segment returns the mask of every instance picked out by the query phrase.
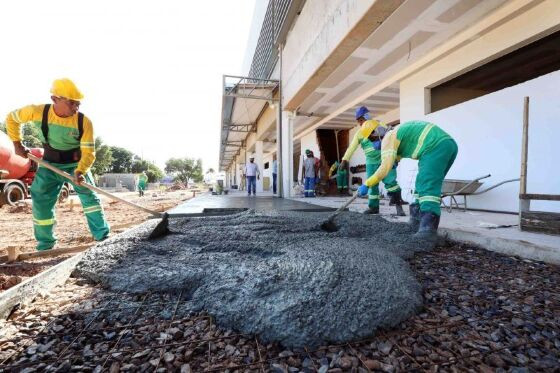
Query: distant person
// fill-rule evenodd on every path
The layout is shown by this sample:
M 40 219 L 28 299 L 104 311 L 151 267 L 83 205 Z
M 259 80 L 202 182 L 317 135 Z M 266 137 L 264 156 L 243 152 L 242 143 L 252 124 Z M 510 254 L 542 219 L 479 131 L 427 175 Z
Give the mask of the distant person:
M 278 166 L 277 161 L 275 156 L 272 163 L 272 170 L 273 188 L 273 193 L 276 194 L 277 192 L 277 180 Z
M 248 193 L 249 197 L 251 195 L 251 191 L 255 197 L 256 193 L 256 180 L 261 178 L 260 177 L 260 172 L 258 166 L 254 161 L 254 156 L 249 159 L 250 162 L 246 164 L 245 171 L 247 181 Z
M 144 170 L 139 176 L 138 181 L 138 185 L 139 196 L 142 197 L 144 196 L 144 191 L 145 191 L 148 179 L 147 175 L 146 174 Z
M 329 170 L 329 180 L 336 174 L 336 179 L 337 189 L 340 195 L 344 194 L 348 187 L 348 176 L 346 168 L 343 169 L 339 168 L 339 162 L 335 161 Z
M 306 157 L 303 163 L 302 172 L 303 177 L 304 181 L 304 197 L 315 197 L 315 185 L 318 175 L 317 161 L 313 154 L 311 150 L 308 149 L 305 151 Z
M 90 231 L 96 241 L 104 240 L 109 234 L 110 228 L 105 218 L 103 209 L 97 194 L 80 185 L 85 182 L 93 184 L 93 178 L 90 169 L 95 160 L 95 148 L 93 128 L 91 120 L 78 111 L 83 95 L 70 79 L 59 79 L 54 81 L 51 90 L 53 104 L 27 106 L 11 112 L 6 119 L 6 127 L 8 135 L 13 142 L 16 154 L 26 158 L 29 150 L 22 144 L 21 125 L 29 123 L 39 129 L 39 136 L 44 148 L 43 160 L 74 176 L 73 186 L 81 201 Z M 38 242 L 37 250 L 50 250 L 56 243 L 56 238 L 53 234 L 55 219 L 54 208 L 63 185 L 67 180 L 45 167 L 39 167 L 31 187 L 34 235 Z

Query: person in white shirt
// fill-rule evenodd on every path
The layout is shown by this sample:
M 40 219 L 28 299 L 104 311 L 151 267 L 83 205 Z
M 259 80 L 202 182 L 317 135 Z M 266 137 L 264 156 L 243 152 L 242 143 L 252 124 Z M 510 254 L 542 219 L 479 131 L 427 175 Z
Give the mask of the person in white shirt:
M 250 162 L 246 164 L 245 168 L 245 172 L 247 180 L 248 195 L 251 196 L 251 190 L 254 196 L 256 195 L 256 180 L 261 178 L 260 177 L 260 172 L 258 166 L 254 161 L 254 157 L 250 157 Z

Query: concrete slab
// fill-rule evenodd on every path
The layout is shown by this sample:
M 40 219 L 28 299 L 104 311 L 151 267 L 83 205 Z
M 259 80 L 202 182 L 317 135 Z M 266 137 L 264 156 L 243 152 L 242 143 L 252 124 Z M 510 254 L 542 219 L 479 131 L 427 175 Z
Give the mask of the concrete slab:
M 476 245 L 492 251 L 555 264 L 560 264 L 560 236 L 520 231 L 518 227 L 518 215 L 472 211 L 454 210 L 450 213 L 443 210 L 440 226 L 440 231 L 452 240 Z M 334 208 L 342 205 L 348 197 L 323 197 L 319 198 L 293 198 L 294 201 Z M 395 215 L 395 208 L 388 205 L 388 200 L 382 200 L 380 210 L 383 217 L 391 221 L 408 221 L 408 217 L 399 217 Z M 358 199 L 348 207 L 350 211 L 361 212 L 367 210 L 367 199 Z M 404 210 L 408 215 L 408 208 Z
M 198 196 L 174 208 L 168 212 L 174 215 L 182 215 L 221 212 L 227 212 L 227 209 L 250 209 L 258 211 L 268 211 L 272 210 L 283 211 L 296 211 L 300 210 L 320 212 L 321 211 L 330 211 L 335 210 L 331 207 L 325 206 L 312 205 L 299 201 L 275 197 L 271 194 L 267 194 L 256 196 L 247 196 L 246 192 L 237 192 L 235 191 L 227 195 L 213 195 L 209 193 Z

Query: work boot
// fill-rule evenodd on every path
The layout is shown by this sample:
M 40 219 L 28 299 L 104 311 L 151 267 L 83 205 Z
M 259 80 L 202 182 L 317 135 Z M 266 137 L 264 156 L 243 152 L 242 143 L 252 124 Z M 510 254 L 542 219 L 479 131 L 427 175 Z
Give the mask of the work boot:
M 420 223 L 420 205 L 417 203 L 413 203 L 409 205 L 409 211 L 410 215 L 409 220 L 409 225 L 414 231 L 418 231 Z
M 396 209 L 396 212 L 398 216 L 406 216 L 406 215 L 402 207 L 402 202 L 401 190 L 394 192 L 389 192 L 390 197 L 390 205 L 395 205 Z
M 441 217 L 431 212 L 420 212 L 420 223 L 418 231 L 414 236 L 416 238 L 424 241 L 435 242 L 437 241 L 437 231 L 439 224 L 440 218 Z
M 368 210 L 364 211 L 364 214 L 379 214 L 379 206 L 375 206 L 377 207 L 369 207 Z

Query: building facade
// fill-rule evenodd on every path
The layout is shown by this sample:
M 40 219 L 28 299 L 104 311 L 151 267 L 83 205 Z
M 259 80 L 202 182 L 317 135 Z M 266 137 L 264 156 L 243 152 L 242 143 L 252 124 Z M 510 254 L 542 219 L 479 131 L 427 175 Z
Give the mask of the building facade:
M 238 182 L 242 176 L 241 167 L 248 155 L 254 155 L 260 166 L 276 157 L 280 159 L 281 185 L 280 196 L 291 197 L 294 184 L 299 181 L 300 162 L 305 149 L 312 149 L 326 166 L 340 158 L 356 130 L 354 111 L 358 106 L 367 105 L 375 118 L 392 125 L 411 120 L 426 120 L 439 125 L 456 139 L 460 153 L 446 178 L 470 180 L 489 173 L 485 186 L 520 177 L 524 96 L 530 99 L 529 113 L 528 193 L 554 194 L 560 189 L 560 178 L 554 175 L 557 168 L 553 143 L 559 132 L 560 105 L 557 97 L 560 85 L 560 2 L 556 0 L 338 0 L 276 1 L 258 1 L 253 24 L 253 40 L 248 49 L 248 77 L 278 81 L 277 86 L 272 85 L 265 102 L 247 122 L 252 126 L 229 158 L 222 157 L 221 167 L 231 176 L 230 181 Z M 511 182 L 480 195 L 469 197 L 469 208 L 515 212 L 519 210 L 519 182 Z M 403 160 L 398 167 L 398 179 L 406 199 L 411 199 L 417 168 L 417 161 Z M 351 160 L 351 177 L 356 182 L 363 181 L 364 154 L 358 149 Z M 560 204 L 554 201 L 535 201 L 534 210 L 560 211 Z

